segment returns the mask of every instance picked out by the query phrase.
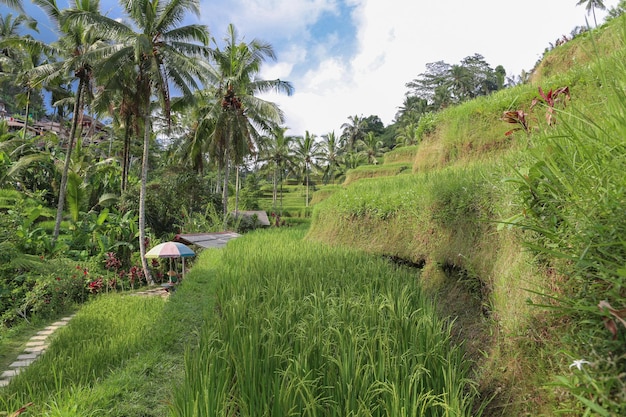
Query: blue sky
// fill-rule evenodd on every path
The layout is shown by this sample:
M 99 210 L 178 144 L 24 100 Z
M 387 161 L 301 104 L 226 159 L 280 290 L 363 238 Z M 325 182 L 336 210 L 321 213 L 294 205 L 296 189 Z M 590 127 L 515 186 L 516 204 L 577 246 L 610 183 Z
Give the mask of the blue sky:
M 577 26 L 593 25 L 593 19 L 582 6 L 576 6 L 577 0 L 527 0 L 520 2 L 508 2 L 500 0 L 205 0 L 201 0 L 201 16 L 188 19 L 208 25 L 211 34 L 219 41 L 224 37 L 228 23 L 233 23 L 244 40 L 260 39 L 273 45 L 278 61 L 265 63 L 261 76 L 266 79 L 278 78 L 292 82 L 296 93 L 291 97 L 272 95 L 266 97 L 278 103 L 286 114 L 290 134 L 302 135 L 306 130 L 318 136 L 334 131 L 340 133 L 342 124 L 352 115 L 364 116 L 377 115 L 386 125 L 392 122 L 407 90 L 405 84 L 424 72 L 426 63 L 442 60 L 453 65 L 468 56 L 479 52 L 493 68 L 502 64 L 510 76 L 531 69 L 547 47 Z M 102 10 L 114 17 L 119 9 L 115 0 L 101 0 Z M 617 6 L 618 0 L 604 0 L 608 8 Z M 605 13 L 597 11 L 598 22 L 602 21 Z

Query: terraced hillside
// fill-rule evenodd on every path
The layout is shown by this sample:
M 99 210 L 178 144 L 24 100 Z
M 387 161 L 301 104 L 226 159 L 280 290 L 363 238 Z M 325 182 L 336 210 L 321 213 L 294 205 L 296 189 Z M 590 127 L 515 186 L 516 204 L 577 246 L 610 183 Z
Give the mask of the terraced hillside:
M 308 239 L 361 248 L 421 269 L 421 284 L 437 299 L 440 313 L 455 321 L 455 339 L 465 347 L 483 396 L 492 400 L 486 415 L 581 415 L 586 412 L 609 416 L 626 414 L 626 366 L 624 309 L 626 305 L 623 234 L 626 230 L 624 169 L 626 126 L 626 76 L 625 57 L 626 21 L 624 16 L 549 51 L 534 71 L 531 82 L 439 112 L 429 133 L 419 145 L 390 152 L 381 166 L 363 167 L 348 173 L 344 186 L 324 195 L 315 206 Z

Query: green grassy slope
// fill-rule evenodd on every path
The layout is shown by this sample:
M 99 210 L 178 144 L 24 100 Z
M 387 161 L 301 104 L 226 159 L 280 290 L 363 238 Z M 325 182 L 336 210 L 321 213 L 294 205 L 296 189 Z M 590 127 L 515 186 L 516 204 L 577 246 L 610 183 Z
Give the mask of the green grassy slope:
M 370 167 L 365 175 L 349 177 L 351 182 L 315 206 L 309 239 L 362 248 L 371 252 L 423 265 L 422 285 L 437 298 L 440 313 L 454 318 L 456 339 L 466 347 L 469 357 L 475 364 L 475 377 L 484 396 L 493 397 L 487 416 L 553 415 L 572 401 L 564 391 L 551 384 L 558 375 L 572 370 L 568 366 L 571 358 L 562 352 L 573 350 L 560 335 L 567 333 L 571 322 L 528 303 L 540 300 L 533 294 L 547 290 L 558 293 L 565 279 L 552 269 L 550 259 L 539 259 L 524 247 L 529 232 L 503 224 L 503 220 L 520 214 L 518 182 L 509 181 L 544 152 L 550 152 L 546 138 L 557 133 L 546 121 L 547 106 L 530 106 L 540 87 L 545 91 L 568 86 L 571 96 L 564 114 L 561 102 L 555 114 L 558 119 L 581 119 L 580 114 L 599 115 L 606 111 L 606 79 L 615 78 L 617 89 L 623 89 L 626 79 L 619 63 L 623 61 L 626 20 L 622 17 L 588 35 L 575 39 L 551 51 L 537 68 L 531 84 L 519 86 L 446 110 L 439 114 L 434 132 L 425 139 L 414 153 L 411 175 L 389 176 L 390 169 Z M 528 131 L 505 135 L 514 126 L 501 121 L 503 111 L 522 110 L 527 113 Z M 567 415 L 578 415 L 574 406 Z

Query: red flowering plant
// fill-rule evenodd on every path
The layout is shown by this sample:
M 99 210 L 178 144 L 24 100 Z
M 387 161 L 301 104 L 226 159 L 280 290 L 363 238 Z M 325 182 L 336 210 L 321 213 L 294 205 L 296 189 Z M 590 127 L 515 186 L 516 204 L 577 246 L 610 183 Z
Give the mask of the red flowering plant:
M 154 272 L 156 277 L 157 282 L 163 282 L 164 272 L 160 269 L 162 268 L 161 263 L 158 258 L 152 258 L 151 261 L 151 268 Z
M 136 282 L 139 287 L 144 277 L 143 271 L 140 267 L 134 266 L 132 266 L 129 271 L 127 275 L 132 289 L 136 288 L 135 287 Z
M 571 100 L 569 87 L 566 86 L 555 89 L 551 89 L 546 92 L 540 87 L 538 87 L 539 96 L 534 98 L 530 104 L 529 111 L 538 105 L 543 105 L 546 110 L 545 116 L 548 126 L 553 126 L 556 122 L 556 111 L 557 107 L 565 108 L 567 102 Z M 522 131 L 528 134 L 532 131 L 530 115 L 523 110 L 513 110 L 505 111 L 500 120 L 515 125 L 515 127 L 505 133 L 505 136 L 509 136 L 518 131 Z M 536 125 L 537 121 L 532 118 Z
M 89 285 L 93 280 L 90 276 L 95 274 L 102 275 L 98 264 L 92 263 L 84 263 L 78 264 L 66 258 L 46 259 L 45 267 L 40 270 L 31 270 L 17 277 L 24 284 L 19 287 L 20 291 L 12 291 L 10 295 L 11 309 L 0 317 L 3 323 L 14 323 L 18 318 L 27 319 L 32 316 L 37 316 L 43 318 L 55 318 L 75 309 L 77 305 L 86 301 L 90 296 L 91 290 Z
M 103 287 L 103 279 L 102 277 L 98 277 L 98 278 L 88 283 L 88 288 L 90 292 L 90 293 L 95 294 L 100 293 Z
M 273 212 L 271 214 L 272 219 L 270 222 L 272 227 L 281 227 L 286 225 L 286 222 L 283 218 L 282 220 L 280 215 Z
M 551 89 L 547 92 L 544 92 L 542 88 L 538 86 L 538 90 L 540 97 L 536 97 L 532 102 L 530 107 L 531 109 L 539 103 L 545 105 L 546 109 L 546 115 L 545 113 L 546 120 L 549 126 L 553 126 L 556 122 L 555 113 L 555 108 L 562 103 L 563 109 L 566 105 L 567 101 L 571 101 L 569 87 L 565 86 L 555 89 Z
M 116 255 L 114 252 L 108 252 L 105 254 L 104 265 L 105 269 L 109 272 L 107 274 L 106 287 L 106 291 L 113 290 L 117 290 L 118 281 L 116 277 L 117 277 L 119 269 L 122 267 L 122 263 L 120 259 Z M 113 272 L 113 278 L 107 277 Z M 122 289 L 123 291 L 123 283 L 121 281 Z

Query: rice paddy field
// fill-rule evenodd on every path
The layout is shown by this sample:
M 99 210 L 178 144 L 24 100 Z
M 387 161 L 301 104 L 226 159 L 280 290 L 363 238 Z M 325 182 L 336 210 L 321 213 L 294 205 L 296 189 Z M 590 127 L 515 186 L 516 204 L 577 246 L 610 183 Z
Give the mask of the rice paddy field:
M 466 377 L 467 366 L 460 349 L 451 345 L 449 325 L 435 316 L 432 303 L 423 298 L 418 285 L 419 271 L 395 266 L 386 260 L 352 250 L 303 241 L 303 229 L 265 231 L 231 242 L 218 261 L 213 319 L 203 324 L 198 348 L 186 356 L 184 384 L 175 392 L 171 415 L 180 416 L 458 416 L 470 415 L 474 404 L 472 386 Z
M 28 403 L 23 416 L 409 416 L 469 416 L 481 413 L 473 383 L 467 377 L 469 362 L 465 361 L 462 348 L 450 342 L 450 323 L 436 316 L 432 300 L 426 300 L 419 288 L 419 269 L 398 266 L 384 258 L 349 249 L 305 241 L 306 226 L 255 231 L 230 242 L 226 248 L 202 251 L 180 288 L 167 300 L 106 293 L 87 304 L 54 339 L 48 352 L 0 392 L 0 405 L 7 415 Z

